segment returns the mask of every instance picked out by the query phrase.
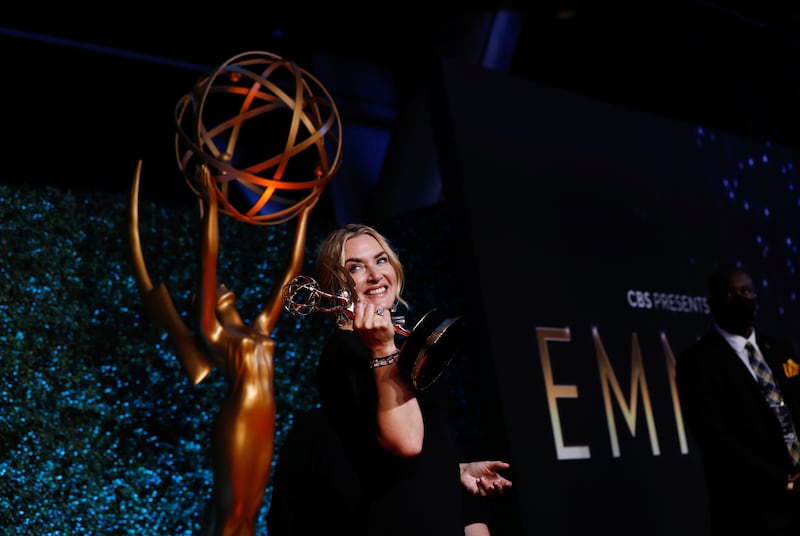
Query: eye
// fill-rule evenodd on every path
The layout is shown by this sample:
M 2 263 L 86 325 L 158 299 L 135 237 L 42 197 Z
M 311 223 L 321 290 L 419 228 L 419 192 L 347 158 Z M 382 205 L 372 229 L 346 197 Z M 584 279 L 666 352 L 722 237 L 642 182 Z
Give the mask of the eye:
M 379 257 L 376 262 L 378 263 L 376 264 L 384 264 L 388 262 L 388 256 L 384 256 L 386 255 Z
M 739 294 L 745 297 L 752 299 L 757 297 L 757 294 L 755 290 L 751 287 L 745 287 L 738 290 Z
M 737 295 L 747 298 L 754 299 L 758 296 L 754 288 L 749 286 L 742 286 L 729 289 L 726 294 L 726 299 L 731 299 Z
M 352 264 L 347 267 L 347 272 L 352 273 L 359 271 L 359 270 L 364 267 L 360 264 Z

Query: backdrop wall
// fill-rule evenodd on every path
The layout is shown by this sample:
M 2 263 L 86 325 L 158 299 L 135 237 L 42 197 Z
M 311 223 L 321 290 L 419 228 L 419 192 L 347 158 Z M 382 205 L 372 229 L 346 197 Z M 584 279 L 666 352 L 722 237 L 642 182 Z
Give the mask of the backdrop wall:
M 761 305 L 759 324 L 766 331 L 793 337 L 797 318 L 797 249 L 798 209 L 796 153 L 763 141 L 743 138 L 626 109 L 466 65 L 444 62 L 435 70 L 441 85 L 432 102 L 446 195 L 459 231 L 461 278 L 477 323 L 479 342 L 494 361 L 497 395 L 514 474 L 522 534 L 707 534 L 708 522 L 699 454 L 685 428 L 674 382 L 674 357 L 710 326 L 704 284 L 714 262 L 730 259 L 744 262 L 757 279 Z

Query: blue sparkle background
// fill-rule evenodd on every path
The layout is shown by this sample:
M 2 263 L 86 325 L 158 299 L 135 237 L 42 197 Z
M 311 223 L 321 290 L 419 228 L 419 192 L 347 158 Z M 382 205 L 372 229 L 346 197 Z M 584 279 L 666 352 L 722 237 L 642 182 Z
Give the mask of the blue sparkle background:
M 107 194 L 79 194 L 56 188 L 12 188 L 0 185 L 0 424 L 0 527 L 14 535 L 139 534 L 187 535 L 196 532 L 212 486 L 209 454 L 211 421 L 225 395 L 226 381 L 217 370 L 196 387 L 189 384 L 164 333 L 146 316 L 128 261 L 127 197 Z M 220 279 L 237 292 L 237 304 L 247 322 L 259 312 L 288 259 L 294 225 L 250 226 L 228 218 L 221 218 Z M 457 281 L 447 276 L 449 222 L 441 209 L 435 208 L 383 223 L 380 228 L 393 240 L 409 272 L 407 296 L 413 305 L 410 317 L 436 307 L 459 304 Z M 140 226 L 146 261 L 154 282 L 165 281 L 179 311 L 189 311 L 194 286 L 197 216 L 195 206 L 162 205 L 145 195 L 140 200 Z M 296 318 L 284 312 L 272 337 L 276 340 L 274 388 L 278 406 L 274 462 L 295 414 L 317 404 L 313 375 L 321 343 L 331 326 L 325 315 Z M 464 395 L 469 382 L 453 382 L 455 398 L 464 402 L 456 417 L 462 432 L 470 434 L 478 412 Z M 310 274 L 316 244 L 335 224 L 312 216 L 308 229 L 305 273 Z M 268 487 L 257 523 L 258 534 L 264 535 L 271 491 Z M 471 366 L 466 358 L 451 369 L 455 379 Z
M 711 198 L 715 204 L 715 211 L 709 211 L 709 226 L 717 226 L 719 235 L 724 238 L 720 244 L 721 254 L 745 265 L 752 273 L 760 296 L 759 325 L 766 330 L 792 339 L 797 347 L 800 341 L 796 327 L 800 321 L 798 307 L 798 246 L 800 227 L 800 179 L 797 150 L 775 145 L 768 141 L 753 139 L 697 127 L 695 131 L 700 158 L 708 165 Z

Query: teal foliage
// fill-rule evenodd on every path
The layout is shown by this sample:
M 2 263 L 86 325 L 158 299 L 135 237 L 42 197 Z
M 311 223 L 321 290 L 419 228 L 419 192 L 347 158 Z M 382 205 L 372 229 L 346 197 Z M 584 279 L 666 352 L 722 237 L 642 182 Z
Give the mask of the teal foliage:
M 226 392 L 225 380 L 217 369 L 196 387 L 187 380 L 164 332 L 147 317 L 134 281 L 128 256 L 128 196 L 103 193 L 79 194 L 53 187 L 28 189 L 0 185 L 0 474 L 0 524 L 8 534 L 194 534 L 211 491 L 210 424 Z M 246 322 L 254 318 L 273 291 L 287 264 L 295 225 L 254 226 L 223 217 L 220 222 L 220 280 L 237 293 L 237 304 Z M 435 208 L 378 225 L 400 252 L 409 274 L 407 295 L 418 312 L 447 303 L 459 308 L 457 282 L 453 276 L 450 228 L 443 210 Z M 188 325 L 195 283 L 198 215 L 195 205 L 163 204 L 143 196 L 139 204 L 141 238 L 148 269 L 155 283 L 164 282 Z M 292 423 L 294 413 L 317 405 L 313 373 L 325 335 L 333 326 L 323 314 L 297 318 L 284 311 L 275 330 L 276 454 Z M 312 216 L 307 235 L 306 259 L 302 272 L 311 275 L 315 246 L 336 223 Z M 265 534 L 270 492 L 268 488 L 258 522 L 260 534 Z

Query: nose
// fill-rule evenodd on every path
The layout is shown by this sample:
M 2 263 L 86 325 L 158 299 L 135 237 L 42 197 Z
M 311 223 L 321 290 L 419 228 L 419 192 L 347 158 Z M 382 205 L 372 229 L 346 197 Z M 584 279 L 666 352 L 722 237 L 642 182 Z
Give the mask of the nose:
M 379 281 L 382 277 L 383 275 L 377 267 L 374 267 L 370 268 L 368 273 L 369 279 L 371 282 L 375 282 Z

